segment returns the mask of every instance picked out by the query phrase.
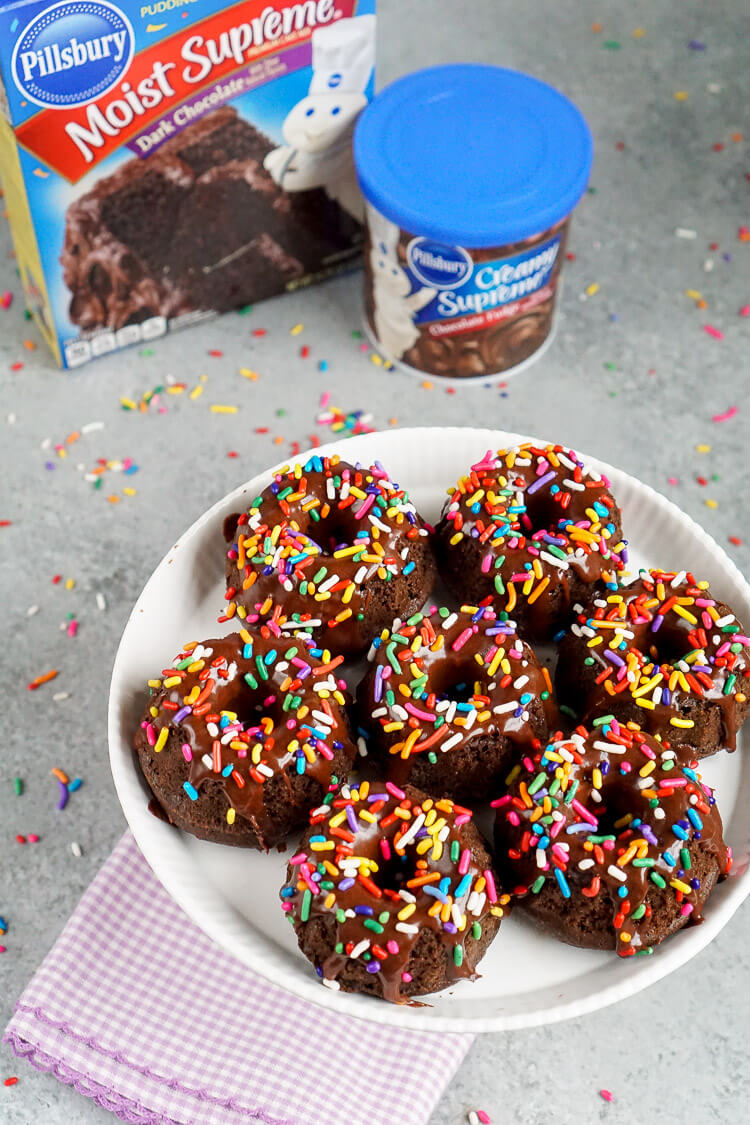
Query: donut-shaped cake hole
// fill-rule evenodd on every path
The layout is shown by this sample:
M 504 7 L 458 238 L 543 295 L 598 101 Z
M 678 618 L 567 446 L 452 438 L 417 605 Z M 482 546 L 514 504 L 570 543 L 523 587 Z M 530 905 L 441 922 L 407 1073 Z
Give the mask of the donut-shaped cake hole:
M 511 479 L 511 486 L 516 493 L 509 501 L 509 508 L 517 503 L 524 506 L 526 510 L 520 516 L 521 529 L 531 538 L 541 538 L 545 532 L 554 532 L 558 527 L 559 522 L 566 524 L 581 518 L 578 508 L 583 506 L 574 495 L 560 491 L 556 485 L 534 491 L 535 481 L 527 489 L 523 478 Z
M 371 873 L 369 877 L 372 882 L 380 891 L 384 895 L 395 901 L 399 898 L 400 893 L 406 886 L 415 873 L 414 855 L 408 853 L 415 849 L 399 853 L 390 848 L 390 855 L 388 859 L 382 856 L 378 858 L 373 857 Z
M 655 664 L 672 668 L 697 649 L 704 648 L 708 642 L 705 629 L 678 616 L 658 617 L 652 621 L 640 622 L 628 622 L 626 633 L 633 635 L 623 636 L 618 642 L 620 648 L 634 647 Z M 683 671 L 690 673 L 689 665 L 685 664 Z
M 473 657 L 468 656 L 454 663 L 445 662 L 433 664 L 422 692 L 422 700 L 444 717 L 447 722 L 451 722 L 457 713 L 470 711 L 472 702 L 480 707 L 489 703 L 488 689 L 493 680 L 486 675 Z
M 398 821 L 381 836 L 363 840 L 361 836 L 357 837 L 356 852 L 359 859 L 351 864 L 358 874 L 363 874 L 370 885 L 362 884 L 362 900 L 376 910 L 379 901 L 384 897 L 394 902 L 401 901 L 401 892 L 410 890 L 409 883 L 423 875 L 428 868 L 428 864 L 418 850 L 417 843 L 414 839 L 405 845 L 393 843 L 402 826 L 402 822 Z M 343 859 L 342 866 L 345 871 L 348 863 Z
M 316 548 L 320 558 L 332 563 L 337 563 L 348 556 L 339 553 L 359 545 L 368 538 L 367 530 L 354 514 L 348 516 L 341 512 L 332 510 L 326 515 L 313 518 L 311 512 L 307 519 L 297 517 L 287 525 L 285 532 L 288 537 L 300 540 L 301 548 L 310 545 Z
M 615 840 L 629 829 L 635 819 L 642 825 L 652 820 L 647 807 L 634 812 L 634 781 L 628 768 L 623 769 L 616 760 L 605 760 L 597 766 L 582 771 L 576 798 L 581 804 L 590 808 L 592 817 L 597 822 L 591 826 L 596 835 L 601 837 L 605 853 L 617 851 Z M 594 783 L 594 769 L 599 770 L 598 789 Z
M 282 703 L 277 693 L 268 692 L 266 685 L 259 685 L 258 689 L 241 690 L 231 702 L 222 706 L 217 725 L 225 738 L 230 731 L 241 741 L 245 741 L 249 744 L 252 740 L 266 748 L 270 748 L 269 742 L 279 727 L 286 726 Z M 243 758 L 246 752 L 238 749 L 238 755 Z M 290 724 L 289 730 L 296 724 Z

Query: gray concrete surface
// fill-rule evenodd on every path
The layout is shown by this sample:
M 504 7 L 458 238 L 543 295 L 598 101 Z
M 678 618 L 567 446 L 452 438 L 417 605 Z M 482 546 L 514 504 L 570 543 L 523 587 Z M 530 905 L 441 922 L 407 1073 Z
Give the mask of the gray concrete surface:
M 0 222 L 0 292 L 11 287 L 17 300 L 0 318 L 0 518 L 13 521 L 1 530 L 4 644 L 0 648 L 3 712 L 0 760 L 0 912 L 10 924 L 0 965 L 0 1025 L 124 827 L 107 766 L 105 716 L 109 669 L 129 608 L 168 544 L 216 498 L 315 433 L 320 393 L 345 410 L 365 409 L 378 427 L 452 422 L 514 428 L 558 439 L 606 458 L 670 495 L 748 570 L 747 380 L 750 321 L 737 314 L 750 300 L 749 244 L 738 241 L 738 229 L 748 221 L 748 143 L 730 139 L 748 120 L 747 10 L 741 0 L 662 2 L 476 0 L 470 5 L 434 0 L 381 0 L 380 81 L 432 62 L 469 59 L 510 64 L 552 81 L 579 102 L 591 122 L 597 147 L 592 186 L 575 219 L 558 339 L 542 363 L 506 386 L 455 393 L 376 368 L 351 337 L 360 317 L 360 286 L 356 275 L 156 343 L 147 357 L 134 349 L 67 375 L 54 369 L 33 328 L 24 321 L 6 224 Z M 747 905 L 706 952 L 646 994 L 582 1020 L 547 1029 L 479 1038 L 435 1115 L 432 1125 L 459 1125 L 471 1108 L 484 1107 L 496 1122 L 728 1122 L 747 1120 L 750 958 L 745 938 L 750 909 Z M 17 1125 L 104 1122 L 106 1114 L 50 1077 L 38 1075 L 0 1051 L 0 1121 Z M 136 399 L 171 376 L 192 386 L 207 375 L 203 397 L 165 396 L 166 412 L 124 413 L 120 397 Z M 97 493 L 78 467 L 128 456 L 141 467 L 131 478 L 109 472 Z M 55 764 L 85 781 L 65 812 L 56 812 Z M 59 443 L 92 420 L 105 426 L 72 444 L 64 461 L 41 443 Z M 59 679 L 31 694 L 25 684 L 53 666 Z M 81 624 L 75 639 L 58 627 L 72 612 Z M 211 414 L 209 403 L 236 404 L 235 416 Z M 36 846 L 18 846 L 15 833 L 40 835 Z M 700 290 L 708 306 L 701 311 L 684 291 Z M 725 423 L 711 420 L 736 404 L 739 412 Z M 244 365 L 260 373 L 256 383 L 237 374 Z M 696 231 L 695 239 L 676 238 L 675 227 Z M 705 334 L 705 323 L 721 329 L 722 341 Z M 15 776 L 24 778 L 24 796 L 14 796 Z M 1 1081 L 13 1073 L 20 1083 L 6 1090 Z M 107 611 L 97 609 L 96 593 L 106 595 Z M 25 337 L 40 343 L 33 353 L 23 348 Z M 609 1105 L 599 1097 L 601 1087 L 615 1094 Z M 595 282 L 600 290 L 584 301 L 579 298 Z

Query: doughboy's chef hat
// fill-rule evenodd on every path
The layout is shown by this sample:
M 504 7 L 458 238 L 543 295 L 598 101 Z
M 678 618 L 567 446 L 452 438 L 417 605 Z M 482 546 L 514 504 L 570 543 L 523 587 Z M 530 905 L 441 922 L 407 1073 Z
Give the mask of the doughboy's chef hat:
M 312 34 L 312 63 L 313 73 L 309 93 L 364 93 L 375 62 L 375 15 L 364 15 L 358 17 L 341 19 L 331 25 L 317 29 Z

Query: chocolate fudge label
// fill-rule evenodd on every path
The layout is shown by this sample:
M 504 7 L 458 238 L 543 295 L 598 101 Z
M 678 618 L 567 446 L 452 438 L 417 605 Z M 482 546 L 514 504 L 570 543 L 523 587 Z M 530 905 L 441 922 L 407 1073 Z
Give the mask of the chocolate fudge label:
M 527 309 L 549 296 L 549 284 L 560 250 L 561 239 L 559 235 L 510 256 L 476 261 L 467 250 L 418 238 L 408 244 L 406 255 L 413 290 L 428 286 L 436 291 L 433 297 L 416 312 L 415 324 L 452 321 L 458 318 L 471 318 L 471 328 L 487 325 L 515 314 L 519 306 Z M 441 335 L 450 328 L 446 323 L 444 330 L 432 334 Z
M 26 27 L 16 43 L 12 58 L 11 69 L 16 85 L 31 102 L 58 110 L 84 105 L 92 99 L 106 94 L 127 72 L 133 57 L 135 37 L 131 22 L 120 9 L 102 0 L 64 0 L 40 12 Z

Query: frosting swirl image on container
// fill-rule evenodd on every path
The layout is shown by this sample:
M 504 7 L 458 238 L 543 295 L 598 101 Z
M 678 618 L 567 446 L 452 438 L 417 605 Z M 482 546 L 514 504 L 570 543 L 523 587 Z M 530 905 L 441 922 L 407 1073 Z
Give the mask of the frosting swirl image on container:
M 414 73 L 390 85 L 364 112 L 355 131 L 355 163 L 367 210 L 367 236 L 365 252 L 365 320 L 374 343 L 388 359 L 411 371 L 464 380 L 515 371 L 539 355 L 551 337 L 570 214 L 586 188 L 593 154 L 590 132 L 579 110 L 557 90 L 529 76 L 498 67 L 450 64 Z

